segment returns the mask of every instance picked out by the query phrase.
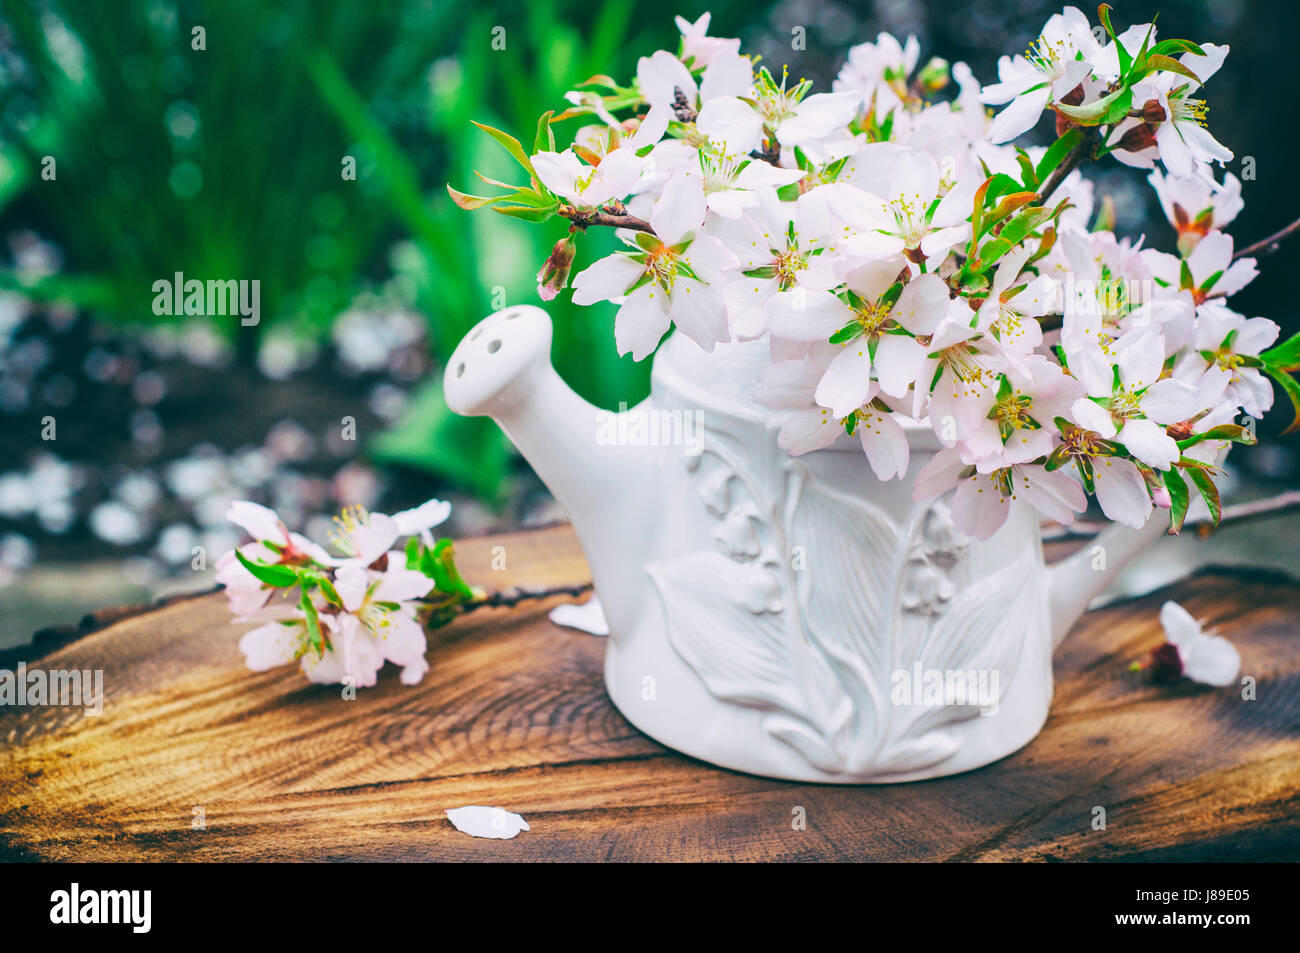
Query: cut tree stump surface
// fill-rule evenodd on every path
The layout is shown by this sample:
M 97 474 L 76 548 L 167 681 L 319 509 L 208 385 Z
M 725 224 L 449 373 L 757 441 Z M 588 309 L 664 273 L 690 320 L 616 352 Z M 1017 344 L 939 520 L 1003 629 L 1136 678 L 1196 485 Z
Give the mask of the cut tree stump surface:
M 638 732 L 610 705 L 602 685 L 604 639 L 550 624 L 546 612 L 570 596 L 477 610 L 431 636 L 428 674 L 419 686 L 402 686 L 392 665 L 354 701 L 342 701 L 339 687 L 308 684 L 295 666 L 257 675 L 245 669 L 223 595 L 214 593 L 83 621 L 80 631 L 53 633 L 28 649 L 29 665 L 50 669 L 103 669 L 106 700 L 102 716 L 56 707 L 0 708 L 0 858 L 24 860 L 844 860 L 1296 860 L 1300 855 L 1300 594 L 1292 578 L 1252 571 L 1211 569 L 1150 595 L 1087 613 L 1056 657 L 1056 694 L 1046 728 L 1029 746 L 995 764 L 961 776 L 903 785 L 845 787 L 779 782 L 719 769 L 670 751 Z M 1173 597 L 1239 646 L 1245 674 L 1257 679 L 1257 701 L 1243 701 L 1240 689 L 1151 685 L 1128 668 L 1162 641 L 1157 608 Z M 457 547 L 467 579 L 489 588 L 582 586 L 589 581 L 587 565 L 569 528 L 462 541 Z M 481 840 L 455 831 L 443 811 L 472 803 L 520 812 L 532 827 L 512 840 Z M 494 546 L 503 546 L 508 570 L 489 569 Z M 1105 808 L 1105 830 L 1092 829 L 1097 807 Z

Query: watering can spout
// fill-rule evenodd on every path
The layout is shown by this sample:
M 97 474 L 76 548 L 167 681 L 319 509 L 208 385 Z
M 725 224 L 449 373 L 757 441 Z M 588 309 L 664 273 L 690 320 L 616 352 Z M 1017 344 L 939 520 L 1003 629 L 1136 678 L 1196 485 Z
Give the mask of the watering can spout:
M 659 447 L 633 446 L 608 436 L 628 431 L 614 414 L 600 410 L 577 395 L 561 379 L 551 363 L 552 321 L 544 311 L 534 306 L 518 306 L 488 315 L 466 335 L 449 359 L 442 384 L 449 409 L 464 416 L 491 416 L 523 455 L 569 515 L 594 571 L 599 563 L 627 559 L 625 540 L 636 537 L 639 527 L 630 525 L 659 508 L 652 496 L 658 491 Z M 648 402 L 623 413 L 632 416 L 647 413 Z
M 1120 524 L 1111 525 L 1077 552 L 1049 567 L 1049 600 L 1053 645 L 1058 646 L 1095 597 L 1105 590 L 1129 563 L 1167 531 L 1167 515 L 1165 510 L 1155 509 L 1139 530 Z

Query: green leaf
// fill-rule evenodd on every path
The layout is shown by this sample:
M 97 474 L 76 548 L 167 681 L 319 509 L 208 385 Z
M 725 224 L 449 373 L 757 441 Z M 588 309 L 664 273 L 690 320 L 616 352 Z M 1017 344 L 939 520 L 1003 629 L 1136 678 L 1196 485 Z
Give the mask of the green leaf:
M 1150 55 L 1170 55 L 1180 53 L 1190 53 L 1201 56 L 1206 56 L 1204 49 L 1192 41 L 1183 39 L 1169 39 L 1157 43 L 1150 49 Z
M 1114 40 L 1118 56 L 1119 66 L 1119 76 L 1123 80 L 1128 74 L 1133 61 L 1133 57 L 1116 36 Z
M 551 128 L 552 110 L 548 110 L 539 118 L 533 149 L 534 154 L 541 152 L 555 152 L 555 141 L 554 134 Z
M 994 179 L 990 178 L 979 186 L 974 197 L 971 218 L 972 231 L 971 240 L 968 247 L 968 258 L 973 257 L 977 237 L 981 231 L 983 213 L 987 192 Z
M 1213 524 L 1217 526 L 1221 515 L 1221 504 L 1218 490 L 1206 468 L 1195 466 L 1191 466 L 1186 468 L 1187 475 L 1196 486 L 1209 509 Z
M 497 196 L 478 196 L 460 192 L 448 184 L 446 188 L 453 202 L 462 209 L 472 211 L 492 204 L 507 197 L 503 195 Z
M 299 601 L 299 607 L 304 613 L 306 627 L 308 631 L 308 641 L 311 648 L 319 655 L 323 655 L 324 641 L 317 611 L 305 588 L 301 593 Z
M 1021 191 L 1004 195 L 984 220 L 984 231 L 990 228 L 998 222 L 1037 199 L 1037 194 L 1032 191 Z
M 1052 174 L 1062 161 L 1083 139 L 1083 132 L 1077 128 L 1071 128 L 1054 142 L 1047 150 L 1040 161 L 1036 172 L 1039 182 L 1044 181 Z
M 1224 424 L 1210 428 L 1203 432 L 1194 434 L 1188 438 L 1176 442 L 1181 451 L 1207 440 L 1225 440 L 1252 446 L 1258 441 L 1252 430 L 1237 424 Z
M 1016 153 L 1017 162 L 1021 170 L 1022 181 L 1026 189 L 1033 191 L 1037 189 L 1039 183 L 1032 160 L 1022 149 L 1017 148 Z
M 281 565 L 269 565 L 248 560 L 239 550 L 235 549 L 235 554 L 239 562 L 258 580 L 274 588 L 284 588 L 297 584 L 298 580 L 298 574 L 292 567 Z
M 1162 54 L 1152 54 L 1147 59 L 1144 68 L 1147 73 L 1158 70 L 1175 73 L 1187 77 L 1200 85 L 1200 79 L 1194 72 L 1177 60 Z
M 1132 107 L 1133 101 L 1133 91 L 1131 87 L 1125 87 L 1120 93 L 1119 97 L 1112 101 L 1101 117 L 1099 124 L 1108 125 L 1116 123 L 1123 119 Z
M 560 203 L 557 198 L 548 192 L 544 193 L 528 188 L 518 188 L 512 193 L 504 197 L 517 204 L 532 208 L 553 210 L 558 209 Z
M 1283 371 L 1291 371 L 1300 370 L 1300 332 L 1284 342 L 1258 355 L 1264 366 Z
M 1118 55 L 1118 62 L 1121 79 L 1127 74 L 1132 61 L 1132 57 L 1119 40 L 1112 26 L 1110 16 L 1111 7 L 1103 2 L 1098 9 L 1098 17 L 1110 37 L 1115 43 Z
M 1106 3 L 1101 3 L 1098 8 L 1098 18 L 1105 29 L 1107 34 L 1114 40 L 1116 36 L 1111 23 L 1110 16 L 1111 6 Z
M 1163 481 L 1170 495 L 1171 500 L 1170 515 L 1170 532 L 1174 535 L 1178 535 L 1181 531 L 1188 510 L 1190 499 L 1189 491 L 1184 480 L 1175 467 L 1163 472 Z
M 503 131 L 476 121 L 471 121 L 473 125 L 486 132 L 506 149 L 506 150 L 532 177 L 536 177 L 529 157 L 518 140 Z
M 1135 70 L 1140 69 L 1145 62 L 1149 54 L 1149 50 L 1154 31 L 1154 21 L 1149 25 L 1148 30 L 1143 39 L 1142 44 L 1138 52 L 1134 58 L 1132 65 Z M 1127 70 L 1121 72 L 1121 79 L 1130 83 L 1135 82 L 1133 75 Z
M 437 588 L 440 592 L 468 599 L 473 598 L 474 592 L 462 579 L 455 564 L 453 540 L 444 538 L 437 541 L 434 547 L 425 549 L 422 560 L 421 568 L 430 578 L 434 579 Z
M 1058 103 L 1054 103 L 1054 108 L 1063 115 L 1085 126 L 1095 126 L 1101 124 L 1113 105 L 1127 95 L 1127 102 L 1131 105 L 1132 97 L 1132 89 L 1126 86 L 1094 102 L 1075 106 Z M 1126 104 L 1123 109 L 1128 110 Z
M 999 173 L 992 176 L 981 207 L 984 207 L 1006 193 L 1020 191 L 1022 187 L 1021 183 L 1011 176 L 1004 173 Z
M 1278 384 L 1289 399 L 1292 405 L 1294 417 L 1292 422 L 1282 434 L 1287 435 L 1300 430 L 1300 382 L 1285 371 L 1266 364 L 1264 369 Z
M 303 573 L 301 577 L 304 583 L 308 583 L 318 586 L 328 601 L 333 605 L 342 607 L 343 602 L 332 581 L 323 573 L 316 571 L 308 571 Z
M 542 223 L 553 217 L 559 206 L 557 201 L 552 207 L 538 208 L 526 205 L 498 205 L 492 206 L 492 210 L 503 215 L 516 218 L 533 223 Z
M 993 265 L 1013 247 L 1012 242 L 1000 237 L 996 237 L 987 242 L 980 248 L 977 258 L 977 267 L 979 271 L 985 271 Z

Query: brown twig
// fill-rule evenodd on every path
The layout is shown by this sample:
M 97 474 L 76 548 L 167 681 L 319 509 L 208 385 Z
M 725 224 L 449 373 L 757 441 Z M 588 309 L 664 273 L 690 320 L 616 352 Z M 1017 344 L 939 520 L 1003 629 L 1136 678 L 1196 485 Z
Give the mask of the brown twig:
M 507 590 L 488 592 L 481 598 L 463 605 L 462 612 L 467 613 L 484 607 L 514 607 L 525 601 L 548 598 L 561 595 L 578 596 L 592 590 L 592 583 L 586 583 L 569 586 L 551 587 L 513 587 Z
M 569 220 L 577 227 L 584 230 L 592 225 L 635 230 L 654 235 L 654 230 L 648 221 L 631 215 L 620 205 L 608 205 L 600 209 L 581 209 L 562 204 L 557 211 L 559 215 Z
M 1085 161 L 1091 158 L 1099 137 L 1098 130 L 1094 127 L 1083 129 L 1083 138 L 1065 157 L 1040 188 L 1038 195 L 1038 204 L 1045 205 L 1067 176 Z
M 1300 509 L 1300 490 L 1289 490 L 1273 496 L 1223 507 L 1218 526 L 1242 523 L 1269 516 L 1275 516 Z M 1079 539 L 1091 539 L 1111 524 L 1077 521 L 1070 525 L 1044 528 L 1043 539 L 1055 541 Z M 1197 529 L 1200 536 L 1208 535 L 1215 527 L 1208 515 L 1186 520 L 1183 528 L 1192 527 Z M 1158 513 L 1152 518 L 1160 518 Z
M 1281 241 L 1300 230 L 1300 219 L 1297 219 L 1282 229 L 1270 236 L 1235 252 L 1233 256 L 1233 261 L 1244 257 L 1271 254 L 1279 249 Z

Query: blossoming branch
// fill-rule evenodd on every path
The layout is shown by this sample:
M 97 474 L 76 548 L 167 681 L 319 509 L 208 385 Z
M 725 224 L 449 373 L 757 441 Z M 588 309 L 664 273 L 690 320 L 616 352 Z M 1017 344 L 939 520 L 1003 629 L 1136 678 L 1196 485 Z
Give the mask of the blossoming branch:
M 274 511 L 248 501 L 233 502 L 227 517 L 251 535 L 253 541 L 224 554 L 217 564 L 217 581 L 223 585 L 236 622 L 264 622 L 241 637 L 240 646 L 249 668 L 260 671 L 297 661 L 310 681 L 373 687 L 386 660 L 400 665 L 403 684 L 418 683 L 427 670 L 425 629 L 447 623 L 464 607 L 483 597 L 463 581 L 456 567 L 451 539 L 434 540 L 431 530 L 450 516 L 450 503 L 432 499 L 417 508 L 389 516 L 353 506 L 337 518 L 332 541 L 339 556 L 287 528 Z M 395 548 L 399 538 L 408 538 L 404 548 Z
M 1138 527 L 1160 506 L 1177 533 L 1197 492 L 1217 520 L 1219 467 L 1229 442 L 1254 443 L 1253 421 L 1272 405 L 1271 376 L 1300 412 L 1300 335 L 1276 347 L 1277 323 L 1233 311 L 1228 300 L 1257 275 L 1255 258 L 1241 256 L 1225 230 L 1242 208 L 1241 183 L 1230 173 L 1215 173 L 1233 154 L 1210 133 L 1203 90 L 1229 54 L 1227 46 L 1158 37 L 1153 23 L 1115 31 L 1105 4 L 1098 33 L 1074 6 L 1051 17 L 1026 53 L 1000 58 L 997 83 L 982 87 L 965 64 L 933 59 L 921 67 L 919 44 L 885 35 L 853 48 L 831 91 L 820 93 L 741 54 L 738 40 L 708 36 L 709 15 L 692 24 L 678 18 L 681 46 L 642 57 L 628 83 L 596 75 L 568 94 L 568 109 L 540 117 L 531 151 L 505 132 L 482 125 L 528 174 L 527 186 L 485 180 L 508 192 L 483 197 L 448 189 L 456 203 L 540 223 L 560 216 L 570 224 L 538 276 L 544 300 L 567 288 L 580 237 L 589 227 L 613 226 L 626 247 L 583 268 L 571 281 L 576 303 L 615 302 L 618 351 L 645 359 L 672 327 L 708 350 L 721 342 L 767 338 L 773 360 L 754 384 L 756 398 L 788 413 L 778 442 L 797 455 L 853 434 L 880 480 L 902 477 L 910 461 L 904 421 L 929 423 L 945 447 L 916 477 L 915 495 L 922 500 L 956 488 L 952 513 L 959 528 L 985 540 L 1003 524 L 1013 499 L 1025 499 L 1046 516 L 1068 525 L 1093 494 L 1107 518 Z M 1110 200 L 1097 201 L 1079 167 L 1104 157 L 1144 170 L 1179 238 L 1174 253 L 1114 234 Z M 1057 137 L 1046 149 L 1014 142 L 1050 116 Z M 592 120 L 559 150 L 554 126 L 577 116 Z

